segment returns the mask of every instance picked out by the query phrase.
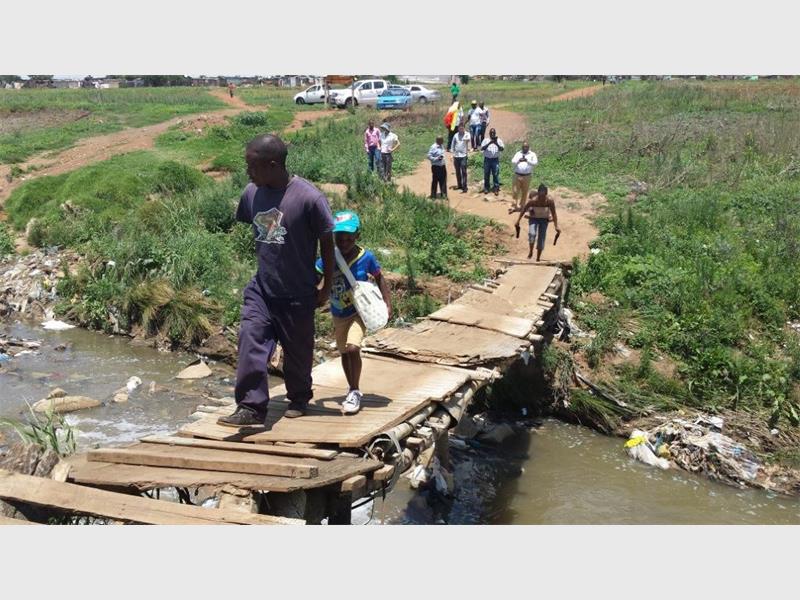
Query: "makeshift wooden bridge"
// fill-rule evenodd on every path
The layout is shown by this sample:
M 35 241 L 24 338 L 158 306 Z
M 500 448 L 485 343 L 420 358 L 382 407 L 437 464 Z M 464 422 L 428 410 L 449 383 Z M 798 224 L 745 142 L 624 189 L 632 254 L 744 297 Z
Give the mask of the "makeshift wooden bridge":
M 266 426 L 235 430 L 215 424 L 219 415 L 231 413 L 233 399 L 216 400 L 198 408 L 198 419 L 166 437 L 146 437 L 131 446 L 93 450 L 69 457 L 53 471 L 56 481 L 0 472 L 0 499 L 125 522 L 146 523 L 253 523 L 348 522 L 352 501 L 391 488 L 398 475 L 412 466 L 419 453 L 441 440 L 446 447 L 446 431 L 458 422 L 477 389 L 501 375 L 515 361 L 533 354 L 549 321 L 556 320 L 565 285 L 560 267 L 515 263 L 496 278 L 473 286 L 462 296 L 411 327 L 386 329 L 365 340 L 361 411 L 355 415 L 342 415 L 340 407 L 347 389 L 339 358 L 319 365 L 313 370 L 314 396 L 306 416 L 294 419 L 282 418 L 287 406 L 284 387 L 273 387 Z M 182 490 L 182 500 L 191 500 L 189 489 L 219 491 L 219 508 L 206 508 L 144 497 L 140 493 L 167 488 Z

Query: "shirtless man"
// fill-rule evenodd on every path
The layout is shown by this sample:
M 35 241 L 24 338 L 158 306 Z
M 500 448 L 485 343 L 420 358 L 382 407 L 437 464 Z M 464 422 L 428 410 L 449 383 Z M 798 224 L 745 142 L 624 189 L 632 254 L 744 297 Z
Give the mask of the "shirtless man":
M 560 232 L 554 200 L 548 196 L 548 188 L 542 183 L 536 193 L 531 192 L 528 200 L 522 209 L 515 225 L 515 229 L 519 232 L 519 223 L 524 214 L 529 220 L 529 231 L 528 235 L 529 247 L 528 259 L 532 258 L 535 243 L 537 251 L 536 261 L 540 261 L 541 254 L 545 244 L 546 229 L 551 216 L 558 236 Z

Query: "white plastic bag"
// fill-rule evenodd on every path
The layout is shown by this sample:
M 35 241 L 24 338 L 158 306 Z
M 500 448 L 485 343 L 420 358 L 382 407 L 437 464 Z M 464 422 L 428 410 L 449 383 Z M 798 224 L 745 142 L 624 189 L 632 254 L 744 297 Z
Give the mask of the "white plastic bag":
M 388 309 L 377 286 L 373 283 L 356 280 L 338 248 L 335 248 L 335 255 L 338 266 L 347 279 L 352 289 L 354 306 L 368 332 L 373 332 L 385 327 L 388 322 Z

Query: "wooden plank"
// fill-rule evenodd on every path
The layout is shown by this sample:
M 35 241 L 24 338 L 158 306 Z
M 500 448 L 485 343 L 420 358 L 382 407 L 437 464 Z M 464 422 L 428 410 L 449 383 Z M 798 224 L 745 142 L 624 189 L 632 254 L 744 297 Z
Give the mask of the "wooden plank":
M 228 442 L 171 436 L 148 436 L 139 440 L 144 443 L 164 444 L 174 446 L 198 447 L 223 450 L 234 450 L 264 454 L 295 457 L 313 458 L 328 460 L 335 458 L 339 453 L 335 450 L 330 450 L 289 446 L 283 446 L 246 443 Z
M 502 333 L 523 339 L 533 327 L 533 320 L 509 315 L 488 313 L 479 307 L 454 303 L 445 306 L 430 315 L 430 319 L 470 326 Z
M 344 492 L 355 493 L 365 488 L 367 481 L 365 475 L 358 475 L 351 477 L 342 482 L 341 487 L 341 491 Z
M 519 338 L 502 333 L 440 321 L 426 320 L 406 329 L 385 329 L 368 338 L 366 342 L 380 351 L 398 355 L 416 361 L 457 366 L 482 366 L 511 358 L 516 355 L 520 342 Z
M 0 498 L 76 513 L 133 523 L 171 525 L 186 524 L 196 525 L 205 524 L 298 524 L 304 521 L 264 515 L 249 514 L 221 509 L 211 509 L 116 493 L 68 483 L 57 482 L 47 479 L 19 474 L 0 469 Z
M 394 473 L 395 467 L 392 465 L 385 465 L 372 473 L 372 479 L 376 481 L 385 481 L 391 478 Z
M 284 385 L 272 388 L 266 426 L 245 431 L 217 425 L 215 415 L 209 414 L 205 418 L 181 427 L 178 436 L 211 439 L 222 441 L 244 441 L 258 444 L 288 442 L 337 444 L 341 447 L 361 447 L 382 431 L 399 423 L 431 402 L 440 400 L 459 388 L 476 375 L 472 371 L 391 358 L 364 355 L 361 388 L 364 395 L 361 411 L 355 415 L 342 415 L 341 406 L 348 388 L 340 360 L 327 361 L 313 369 L 314 394 L 305 416 L 295 419 L 283 418 L 288 405 Z
M 230 485 L 242 489 L 272 492 L 291 492 L 303 489 L 312 489 L 334 484 L 356 474 L 369 473 L 383 466 L 381 462 L 369 459 L 339 456 L 330 462 L 307 459 L 319 468 L 318 476 L 307 479 L 292 478 L 217 471 L 209 471 L 162 467 L 137 466 L 113 463 L 89 462 L 85 454 L 77 454 L 64 459 L 71 464 L 69 480 L 73 482 L 93 486 L 142 491 L 166 487 L 191 487 L 204 486 L 219 487 Z
M 133 447 L 123 448 L 109 448 L 92 450 L 87 453 L 89 461 L 105 462 L 162 467 L 173 467 L 202 470 L 221 471 L 300 478 L 310 478 L 318 475 L 318 467 L 300 462 L 289 462 L 288 458 L 277 456 L 264 456 L 237 451 L 229 451 L 200 448 L 169 446 L 154 444 L 140 444 Z

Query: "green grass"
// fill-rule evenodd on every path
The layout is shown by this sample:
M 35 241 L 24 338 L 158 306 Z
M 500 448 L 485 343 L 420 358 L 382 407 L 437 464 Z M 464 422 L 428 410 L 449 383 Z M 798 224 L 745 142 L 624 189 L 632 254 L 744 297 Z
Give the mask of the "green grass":
M 294 103 L 293 96 L 299 92 L 305 90 L 308 86 L 292 88 L 283 88 L 268 86 L 263 87 L 243 88 L 237 90 L 237 93 L 247 104 L 257 108 L 266 108 L 284 110 L 310 111 L 326 109 L 326 105 L 321 104 L 307 105 L 298 105 Z
M 26 125 L 0 134 L 0 163 L 21 162 L 37 153 L 68 148 L 81 138 L 117 131 L 126 127 L 140 127 L 168 120 L 177 116 L 224 108 L 225 104 L 202 88 L 146 88 L 142 89 L 12 90 L 0 90 L 0 118 L 27 116 Z M 58 119 L 60 124 L 48 125 L 48 119 Z
M 13 235 L 11 231 L 5 223 L 0 222 L 0 260 L 15 253 L 15 247 Z
M 360 108 L 353 115 L 344 110 L 335 118 L 297 132 L 286 138 L 292 147 L 288 164 L 290 169 L 314 181 L 338 183 L 348 183 L 354 173 L 367 174 L 367 160 L 363 145 L 363 134 L 370 118 L 377 124 L 387 121 L 398 136 L 401 145 L 394 156 L 393 177 L 411 174 L 425 157 L 436 136 L 441 134 L 442 109 L 434 106 L 418 106 L 407 112 L 394 112 Z
M 292 121 L 293 112 L 283 109 L 271 109 L 265 112 L 245 112 L 228 119 L 225 125 L 213 125 L 200 132 L 188 131 L 181 125 L 177 125 L 157 138 L 156 147 L 162 155 L 196 165 L 208 165 L 212 170 L 232 172 L 244 169 L 244 148 L 251 139 L 260 134 L 279 132 Z
M 562 185 L 587 193 L 602 192 L 611 201 L 608 212 L 599 222 L 598 254 L 579 264 L 573 278 L 573 303 L 592 291 L 601 291 L 612 300 L 593 321 L 599 335 L 587 347 L 589 361 L 597 366 L 618 338 L 633 346 L 666 353 L 679 363 L 679 386 L 668 393 L 683 403 L 712 410 L 725 407 L 749 408 L 767 413 L 774 424 L 783 419 L 796 424 L 798 407 L 790 400 L 790 389 L 800 381 L 800 354 L 795 334 L 786 331 L 785 322 L 800 317 L 800 84 L 797 80 L 772 82 L 629 82 L 604 88 L 599 94 L 566 102 L 517 104 L 530 117 L 532 147 L 540 157 L 536 176 L 552 187 Z M 621 393 L 630 398 L 661 394 L 650 378 L 627 373 L 620 380 Z M 635 333 L 611 325 L 620 310 L 640 324 Z M 630 205 L 626 198 L 633 180 L 647 183 L 647 192 Z M 639 375 L 649 374 L 645 365 Z
M 111 331 L 116 323 L 126 331 L 138 326 L 148 333 L 161 333 L 176 345 L 192 346 L 221 324 L 230 325 L 238 322 L 242 288 L 256 270 L 251 228 L 234 222 L 233 215 L 241 191 L 247 181 L 242 158 L 245 143 L 257 134 L 280 129 L 292 119 L 289 111 L 269 108 L 266 112 L 245 113 L 196 135 L 175 128 L 158 138 L 155 150 L 123 155 L 58 176 L 36 178 L 16 189 L 6 203 L 12 225 L 21 231 L 32 218 L 38 219 L 28 238 L 36 246 L 53 245 L 74 247 L 87 256 L 86 266 L 77 274 L 65 276 L 58 288 L 63 299 L 58 311 L 90 327 Z M 445 275 L 458 282 L 484 277 L 481 258 L 497 249 L 488 247 L 481 234 L 489 223 L 474 216 L 455 214 L 446 207 L 395 189 L 367 171 L 361 140 L 367 111 L 332 122 L 318 124 L 286 137 L 290 145 L 289 170 L 319 182 L 345 182 L 349 187 L 347 198 L 333 197 L 333 209 L 356 208 L 364 220 L 363 244 L 375 250 L 385 268 L 411 275 Z M 423 111 L 391 116 L 408 154 L 397 158 L 396 173 L 411 172 L 427 151 L 438 113 Z M 396 307 L 396 318 L 406 322 L 436 309 L 436 302 L 420 291 L 405 295 Z M 210 162 L 233 172 L 233 177 L 216 183 L 192 166 Z

